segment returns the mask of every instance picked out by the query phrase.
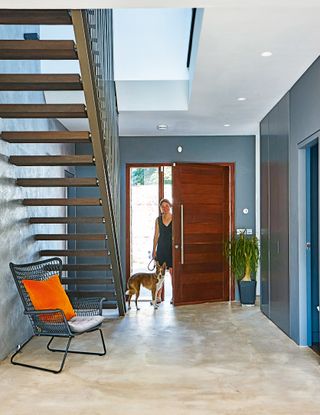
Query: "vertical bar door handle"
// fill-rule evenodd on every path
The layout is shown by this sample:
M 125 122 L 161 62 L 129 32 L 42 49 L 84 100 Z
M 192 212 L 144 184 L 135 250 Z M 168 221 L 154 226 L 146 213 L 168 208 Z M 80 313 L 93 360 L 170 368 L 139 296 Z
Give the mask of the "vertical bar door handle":
M 183 204 L 180 205 L 180 209 L 181 227 L 181 264 L 184 264 L 184 209 Z

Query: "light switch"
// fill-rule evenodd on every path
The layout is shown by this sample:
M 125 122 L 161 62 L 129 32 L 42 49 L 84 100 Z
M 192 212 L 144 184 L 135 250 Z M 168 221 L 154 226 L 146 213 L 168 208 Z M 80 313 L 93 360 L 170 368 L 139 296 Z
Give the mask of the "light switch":
M 246 229 L 244 228 L 238 228 L 236 231 L 237 235 L 239 235 L 243 233 L 245 233 Z

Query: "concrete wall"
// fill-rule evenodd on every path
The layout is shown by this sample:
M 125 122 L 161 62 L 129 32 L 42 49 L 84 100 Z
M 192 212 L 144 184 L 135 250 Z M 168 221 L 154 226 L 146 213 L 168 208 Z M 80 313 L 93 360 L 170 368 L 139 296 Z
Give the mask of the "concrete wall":
M 106 231 L 104 223 L 78 223 L 75 227 L 76 233 L 88 233 L 105 234 Z M 74 242 L 74 249 L 108 249 L 108 240 L 98 241 L 92 241 L 82 240 Z M 101 206 L 76 206 L 75 211 L 77 216 L 103 216 L 103 210 Z M 75 197 L 80 198 L 100 198 L 100 192 L 99 187 L 79 187 L 75 189 Z M 96 166 L 79 166 L 75 168 L 77 177 L 96 177 Z M 77 257 L 77 263 L 88 264 L 92 263 L 99 264 L 106 264 L 106 257 Z M 81 155 L 92 154 L 92 144 L 76 144 L 76 154 Z M 112 277 L 112 271 L 90 271 L 90 277 L 102 278 L 107 277 Z M 88 273 L 85 271 L 77 271 L 77 277 L 86 277 Z
M 65 189 L 44 189 L 22 188 L 15 186 L 15 178 L 20 177 L 64 177 L 64 167 L 16 167 L 8 163 L 8 156 L 13 155 L 27 155 L 72 153 L 74 149 L 70 146 L 62 145 L 8 144 L 0 139 L 0 261 L 1 265 L 0 282 L 0 359 L 5 358 L 14 348 L 28 337 L 31 333 L 29 321 L 23 315 L 22 305 L 17 293 L 8 265 L 10 261 L 18 263 L 26 263 L 39 259 L 38 251 L 50 246 L 45 242 L 34 242 L 32 235 L 36 233 L 49 233 L 53 228 L 56 233 L 64 233 L 64 225 L 29 225 L 27 219 L 31 216 L 60 216 L 65 214 L 65 208 L 57 207 L 22 207 L 21 198 L 65 197 Z M 54 120 L 0 120 L 0 127 L 1 131 L 18 130 L 55 130 L 64 129 L 62 125 Z M 42 92 L 6 92 L 0 91 L 0 103 L 44 103 L 44 97 Z M 0 61 L 0 73 L 35 73 L 40 71 L 40 65 L 38 61 Z M 22 39 L 25 32 L 38 32 L 38 26 L 0 26 L 0 39 Z M 65 246 L 60 242 L 52 242 L 50 248 L 59 248 Z
M 235 224 L 237 228 L 250 228 L 255 229 L 255 140 L 254 136 L 220 136 L 212 136 L 204 137 L 200 136 L 188 137 L 120 137 L 120 157 L 121 165 L 120 169 L 121 197 L 121 231 L 120 244 L 123 272 L 125 276 L 125 245 L 126 239 L 125 212 L 126 206 L 125 179 L 126 163 L 147 163 L 190 162 L 235 162 Z M 183 148 L 183 152 L 178 154 L 177 150 L 180 144 Z M 242 212 L 244 208 L 248 208 L 249 212 L 246 216 Z

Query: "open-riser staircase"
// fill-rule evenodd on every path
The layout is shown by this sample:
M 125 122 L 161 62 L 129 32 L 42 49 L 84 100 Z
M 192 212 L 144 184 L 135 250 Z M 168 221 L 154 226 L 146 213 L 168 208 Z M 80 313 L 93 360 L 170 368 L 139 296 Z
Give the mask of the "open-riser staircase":
M 0 40 L 0 60 L 79 60 L 81 74 L 0 74 L 0 91 L 84 91 L 86 105 L 65 103 L 53 104 L 24 104 L 16 103 L 0 104 L 0 117 L 12 119 L 41 118 L 87 118 L 91 131 L 3 131 L 0 138 L 9 143 L 18 143 L 27 146 L 31 143 L 40 143 L 45 150 L 45 144 L 60 143 L 74 144 L 80 154 L 34 155 L 11 155 L 8 162 L 14 165 L 34 169 L 38 166 L 65 166 L 78 174 L 67 177 L 38 177 L 33 174 L 16 180 L 16 185 L 25 188 L 66 188 L 66 198 L 24 198 L 21 203 L 26 206 L 39 207 L 61 206 L 65 207 L 67 214 L 59 217 L 51 216 L 33 216 L 28 219 L 29 224 L 43 225 L 47 230 L 53 224 L 65 224 L 66 233 L 56 233 L 53 226 L 51 232 L 33 234 L 35 241 L 64 241 L 66 249 L 41 249 L 38 254 L 42 257 L 58 256 L 65 258 L 63 281 L 70 296 L 77 297 L 85 296 L 90 297 L 102 296 L 106 298 L 104 308 L 118 308 L 119 314 L 124 316 L 125 310 L 124 294 L 122 285 L 120 260 L 115 228 L 115 223 L 106 163 L 106 158 L 98 96 L 96 89 L 95 70 L 90 51 L 90 41 L 85 12 L 77 10 L 70 12 L 66 10 L 2 10 L 0 16 L 0 24 L 15 25 L 40 24 L 53 25 L 73 25 L 76 42 L 69 40 Z M 85 167 L 88 177 L 83 177 L 81 167 Z

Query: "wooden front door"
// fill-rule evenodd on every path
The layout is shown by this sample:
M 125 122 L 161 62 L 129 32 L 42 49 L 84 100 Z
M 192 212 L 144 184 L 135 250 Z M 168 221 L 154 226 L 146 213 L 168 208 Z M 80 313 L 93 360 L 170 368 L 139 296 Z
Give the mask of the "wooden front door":
M 234 188 L 233 172 L 234 168 L 233 164 L 177 164 L 173 168 L 173 199 L 174 203 L 173 210 L 173 262 L 174 282 L 173 293 L 175 305 L 198 303 L 212 301 L 227 301 L 234 298 L 230 280 L 228 262 L 223 256 L 224 245 L 233 227 L 233 199 Z

